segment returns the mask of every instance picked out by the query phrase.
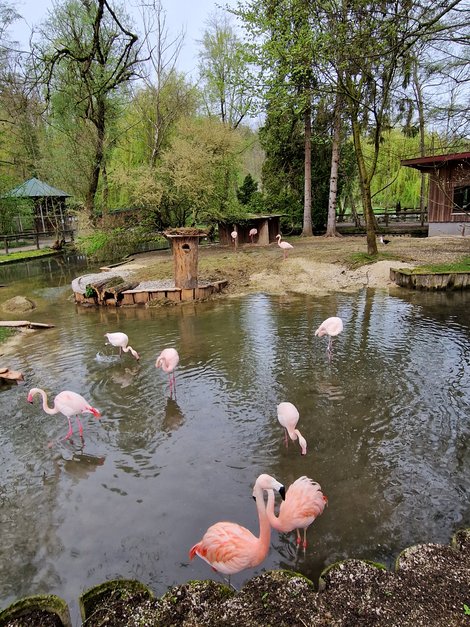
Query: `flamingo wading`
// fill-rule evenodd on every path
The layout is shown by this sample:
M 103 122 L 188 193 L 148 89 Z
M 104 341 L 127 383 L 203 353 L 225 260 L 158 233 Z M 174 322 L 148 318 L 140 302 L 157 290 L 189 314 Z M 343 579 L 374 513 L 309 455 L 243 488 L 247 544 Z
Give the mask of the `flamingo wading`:
M 115 332 L 111 333 L 106 333 L 105 336 L 110 344 L 115 347 L 119 347 L 119 356 L 121 356 L 122 352 L 130 352 L 136 360 L 139 360 L 139 354 L 127 343 L 129 342 L 128 337 L 125 333 L 119 332 Z
M 291 402 L 281 402 L 277 407 L 277 415 L 279 423 L 285 428 L 285 438 L 286 448 L 288 445 L 288 436 L 293 441 L 298 439 L 301 450 L 301 454 L 304 455 L 307 453 L 307 442 L 300 432 L 296 427 L 299 419 L 299 413 L 296 407 Z
M 289 249 L 293 249 L 293 246 L 289 243 L 285 241 L 281 241 L 281 235 L 280 234 L 276 235 L 276 239 L 278 239 L 278 245 L 283 251 L 283 258 L 285 259 L 287 258 L 287 254 Z
M 270 523 L 273 528 L 281 532 L 287 533 L 296 529 L 297 535 L 296 542 L 305 549 L 307 545 L 306 533 L 308 528 L 318 516 L 322 514 L 328 501 L 327 497 L 324 495 L 319 484 L 306 476 L 302 476 L 289 486 L 285 496 L 285 500 L 281 503 L 278 516 L 274 514 L 274 490 L 268 490 L 267 514 Z M 301 536 L 300 529 L 303 529 L 303 542 Z
M 52 415 L 61 413 L 67 417 L 69 428 L 64 440 L 70 438 L 73 432 L 71 421 L 71 417 L 75 416 L 77 421 L 80 437 L 83 433 L 83 427 L 79 418 L 79 414 L 83 414 L 88 413 L 93 414 L 96 418 L 100 418 L 101 414 L 97 409 L 93 407 L 79 394 L 72 391 L 62 391 L 55 397 L 52 409 L 48 404 L 47 393 L 43 389 L 37 388 L 33 388 L 29 391 L 27 399 L 32 404 L 34 395 L 40 394 L 42 398 L 42 406 L 44 411 L 48 414 Z
M 165 348 L 160 354 L 156 361 L 156 368 L 160 368 L 169 375 L 169 379 L 170 395 L 171 396 L 173 388 L 176 392 L 176 387 L 175 370 L 178 365 L 179 361 L 179 355 L 176 349 L 172 348 Z
M 262 474 L 257 478 L 253 490 L 253 497 L 255 498 L 259 521 L 260 533 L 259 537 L 255 536 L 251 531 L 238 524 L 230 522 L 219 522 L 208 528 L 201 540 L 190 549 L 189 556 L 191 560 L 197 555 L 209 564 L 215 570 L 226 575 L 234 574 L 248 568 L 256 567 L 265 559 L 269 549 L 271 533 L 271 527 L 268 520 L 264 498 L 264 490 L 277 490 L 283 499 L 285 495 L 285 487 L 270 475 Z
M 325 335 L 329 335 L 329 339 L 327 349 L 328 353 L 331 354 L 332 348 L 332 338 L 339 335 L 343 330 L 343 323 L 341 318 L 337 317 L 330 317 L 325 320 L 322 323 L 315 332 L 315 336 L 321 337 Z

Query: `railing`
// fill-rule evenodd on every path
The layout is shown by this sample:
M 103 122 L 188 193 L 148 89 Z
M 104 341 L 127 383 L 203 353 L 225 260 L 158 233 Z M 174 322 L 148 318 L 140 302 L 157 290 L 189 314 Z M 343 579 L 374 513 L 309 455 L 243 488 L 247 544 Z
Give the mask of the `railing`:
M 3 247 L 5 251 L 5 254 L 9 254 L 9 248 L 17 248 L 25 246 L 29 247 L 34 246 L 39 250 L 40 248 L 41 239 L 50 238 L 57 238 L 57 233 L 52 231 L 23 231 L 21 232 L 0 236 L 0 239 L 3 243 Z M 58 236 L 66 241 L 67 237 L 69 237 L 70 241 L 73 241 L 73 230 L 69 229 L 61 230 Z M 16 246 L 10 245 L 15 242 Z
M 427 210 L 422 213 L 422 212 L 411 209 L 404 208 L 399 211 L 393 210 L 384 210 L 382 213 L 374 212 L 374 215 L 379 225 L 387 226 L 391 223 L 409 223 L 420 224 L 422 227 L 427 222 L 428 218 Z M 343 219 L 337 221 L 344 223 L 352 222 L 359 227 L 365 224 L 364 216 L 361 212 L 354 215 L 348 214 L 343 216 Z

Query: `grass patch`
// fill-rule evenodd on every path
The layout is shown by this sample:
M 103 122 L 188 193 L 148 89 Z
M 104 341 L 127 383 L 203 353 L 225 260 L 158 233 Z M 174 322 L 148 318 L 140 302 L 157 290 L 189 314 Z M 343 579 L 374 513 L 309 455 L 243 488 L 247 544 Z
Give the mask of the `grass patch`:
M 0 343 L 1 343 L 5 341 L 17 332 L 14 328 L 6 327 L 0 327 Z
M 365 253 L 360 252 L 356 252 L 351 254 L 349 259 L 348 266 L 351 269 L 356 269 L 362 266 L 371 264 L 379 261 L 390 260 L 397 260 L 395 255 L 383 252 L 380 252 L 376 255 L 372 255 Z
M 446 263 L 434 264 L 419 266 L 411 270 L 411 274 L 428 274 L 426 273 L 444 274 L 460 272 L 470 272 L 470 257 L 465 257 L 453 263 Z
M 21 260 L 50 255 L 56 252 L 49 248 L 39 250 L 27 251 L 12 253 L 7 255 L 3 254 L 0 254 L 0 263 L 4 263 L 8 262 Z

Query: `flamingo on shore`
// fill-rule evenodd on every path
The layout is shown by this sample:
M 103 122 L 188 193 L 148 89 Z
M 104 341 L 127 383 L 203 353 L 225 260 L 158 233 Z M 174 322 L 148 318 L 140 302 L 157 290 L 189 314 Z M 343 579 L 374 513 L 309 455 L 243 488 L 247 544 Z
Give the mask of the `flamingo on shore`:
M 302 476 L 289 486 L 285 496 L 285 500 L 281 503 L 278 516 L 275 515 L 274 508 L 275 497 L 272 489 L 268 490 L 267 515 L 270 523 L 273 528 L 281 532 L 288 533 L 295 529 L 297 534 L 296 543 L 305 549 L 307 545 L 306 533 L 308 528 L 318 516 L 322 514 L 328 501 L 327 497 L 322 493 L 321 486 L 316 482 L 306 476 Z M 301 536 L 300 529 L 303 529 L 303 542 Z
M 252 245 L 254 242 L 254 237 L 256 236 L 258 232 L 256 228 L 252 228 L 251 230 L 250 228 L 249 234 L 251 241 Z
M 165 348 L 160 354 L 156 361 L 156 368 L 160 368 L 169 375 L 170 398 L 171 397 L 173 388 L 176 394 L 176 387 L 175 370 L 178 365 L 179 361 L 179 355 L 176 349 L 172 348 Z
M 339 335 L 343 330 L 343 323 L 341 318 L 337 317 L 330 317 L 325 320 L 322 323 L 315 332 L 315 336 L 321 337 L 325 335 L 329 335 L 329 339 L 327 349 L 328 352 L 331 356 L 332 348 L 332 338 Z
M 40 394 L 42 398 L 42 406 L 44 411 L 48 414 L 52 415 L 61 413 L 67 417 L 69 428 L 64 440 L 70 438 L 73 432 L 71 421 L 71 417 L 75 416 L 77 421 L 80 437 L 83 433 L 83 427 L 79 418 L 79 414 L 89 413 L 93 414 L 96 418 L 100 418 L 101 414 L 97 409 L 93 407 L 80 395 L 72 391 L 62 391 L 55 397 L 52 409 L 48 404 L 48 400 L 46 392 L 42 389 L 38 388 L 33 388 L 29 391 L 27 399 L 29 403 L 33 403 L 33 398 L 36 394 Z
M 238 524 L 230 522 L 219 522 L 208 528 L 201 540 L 190 549 L 189 556 L 191 560 L 197 555 L 205 561 L 216 571 L 229 576 L 248 568 L 253 568 L 257 566 L 265 559 L 269 549 L 271 534 L 271 528 L 267 515 L 264 497 L 264 490 L 277 490 L 283 499 L 285 495 L 285 489 L 283 485 L 270 475 L 262 474 L 256 480 L 253 490 L 253 497 L 256 502 L 259 521 L 259 537 L 255 536 L 251 531 Z
M 281 235 L 280 234 L 276 235 L 276 239 L 278 239 L 278 245 L 283 251 L 283 255 L 284 261 L 287 257 L 287 254 L 289 249 L 293 249 L 293 246 L 289 243 L 285 241 L 281 241 Z
M 288 445 L 288 435 L 293 442 L 298 439 L 301 449 L 301 454 L 304 455 L 307 453 L 307 442 L 300 432 L 296 427 L 299 419 L 299 413 L 296 407 L 291 402 L 281 402 L 277 407 L 277 417 L 280 424 L 285 430 L 285 440 L 286 448 Z
M 105 333 L 104 335 L 112 346 L 119 347 L 119 356 L 121 357 L 122 352 L 130 352 L 136 360 L 139 360 L 139 355 L 128 343 L 129 340 L 127 334 L 120 332 L 115 332 L 111 333 Z
M 235 230 L 231 232 L 232 243 L 233 243 L 235 250 L 237 246 L 237 242 L 238 234 L 236 230 Z

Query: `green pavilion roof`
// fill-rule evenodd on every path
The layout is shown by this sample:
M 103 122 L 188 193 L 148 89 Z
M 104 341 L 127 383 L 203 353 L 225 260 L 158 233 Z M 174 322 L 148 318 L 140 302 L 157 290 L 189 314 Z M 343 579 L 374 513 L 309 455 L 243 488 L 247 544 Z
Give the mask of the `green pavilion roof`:
M 15 188 L 6 194 L 7 197 L 27 197 L 31 198 L 50 197 L 70 197 L 70 194 L 49 185 L 36 178 L 31 178 Z

